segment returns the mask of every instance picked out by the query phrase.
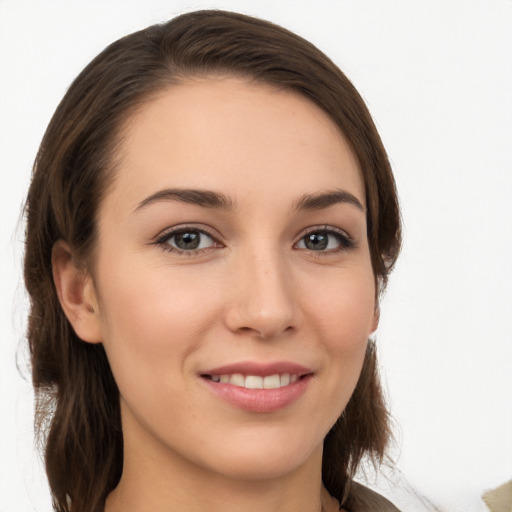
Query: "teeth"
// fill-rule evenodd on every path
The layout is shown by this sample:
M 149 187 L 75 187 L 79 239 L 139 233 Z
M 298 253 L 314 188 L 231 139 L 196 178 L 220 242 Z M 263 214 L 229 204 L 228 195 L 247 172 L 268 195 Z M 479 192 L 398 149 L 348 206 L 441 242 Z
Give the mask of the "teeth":
M 228 383 L 232 385 L 249 389 L 275 389 L 295 383 L 299 379 L 298 375 L 292 375 L 285 373 L 280 375 L 276 374 L 264 377 L 252 375 L 245 376 L 242 374 L 237 373 L 235 374 L 211 375 L 211 380 L 215 382 Z
M 264 389 L 275 389 L 281 387 L 280 377 L 277 373 L 276 375 L 268 376 L 263 379 L 262 380 L 262 384 Z
M 245 377 L 241 374 L 233 374 L 230 378 L 229 383 L 233 385 L 241 387 L 245 387 Z
M 259 376 L 246 376 L 245 381 L 245 387 L 249 389 L 262 389 L 263 387 L 263 378 Z
M 285 386 L 289 384 L 290 382 L 290 374 L 286 374 L 288 373 L 281 375 L 280 380 L 280 384 L 281 386 Z

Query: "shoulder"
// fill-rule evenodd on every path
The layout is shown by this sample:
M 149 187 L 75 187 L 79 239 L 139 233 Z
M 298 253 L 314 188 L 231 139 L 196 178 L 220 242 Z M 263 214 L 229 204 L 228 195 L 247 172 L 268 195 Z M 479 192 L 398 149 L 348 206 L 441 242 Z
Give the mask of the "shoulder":
M 399 509 L 388 500 L 379 494 L 363 485 L 352 481 L 350 493 L 350 512 L 370 512 L 378 510 L 380 512 L 400 512 Z

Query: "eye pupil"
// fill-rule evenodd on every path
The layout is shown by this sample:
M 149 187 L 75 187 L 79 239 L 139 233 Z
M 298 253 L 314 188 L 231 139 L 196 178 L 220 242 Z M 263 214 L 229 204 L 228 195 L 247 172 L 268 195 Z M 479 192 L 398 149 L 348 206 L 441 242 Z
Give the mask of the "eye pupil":
M 201 236 L 199 232 L 192 232 L 188 231 L 190 232 L 185 232 L 175 235 L 175 244 L 179 249 L 188 250 L 198 249 L 200 242 L 200 236 Z
M 312 250 L 323 250 L 327 248 L 328 244 L 328 237 L 326 234 L 318 233 L 311 233 L 305 237 L 305 245 L 307 249 Z

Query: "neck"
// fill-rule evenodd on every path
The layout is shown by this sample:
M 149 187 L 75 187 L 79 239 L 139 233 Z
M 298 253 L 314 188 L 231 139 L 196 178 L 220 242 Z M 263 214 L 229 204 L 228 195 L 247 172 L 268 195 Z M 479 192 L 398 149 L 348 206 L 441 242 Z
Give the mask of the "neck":
M 105 512 L 141 512 L 149 510 L 153 512 L 176 512 L 186 510 L 190 512 L 203 512 L 207 510 L 213 512 L 259 512 L 263 510 L 270 512 L 318 512 L 325 511 L 322 502 L 322 491 L 320 486 L 315 493 L 298 492 L 296 487 L 292 493 L 289 489 L 282 489 L 277 481 L 270 485 L 262 483 L 258 485 L 243 483 L 227 485 L 219 485 L 216 489 L 209 485 L 203 485 L 197 486 L 190 482 L 186 482 L 182 488 L 174 482 L 162 488 L 151 481 L 151 492 L 148 492 L 149 486 L 138 485 L 136 488 L 123 480 L 113 493 L 108 497 Z

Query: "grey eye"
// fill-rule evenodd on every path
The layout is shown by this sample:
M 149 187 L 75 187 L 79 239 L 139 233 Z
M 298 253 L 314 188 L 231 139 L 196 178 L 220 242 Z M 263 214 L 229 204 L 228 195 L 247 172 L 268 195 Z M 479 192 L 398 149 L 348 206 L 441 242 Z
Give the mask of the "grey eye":
M 297 245 L 297 248 L 302 249 L 319 252 L 320 251 L 335 251 L 351 247 L 352 243 L 349 238 L 341 233 L 331 231 L 327 231 L 317 231 L 311 232 L 301 238 Z
M 214 242 L 212 238 L 204 232 L 197 230 L 185 230 L 170 235 L 165 242 L 165 243 L 179 250 L 186 251 L 190 251 L 208 248 L 213 246 Z
M 322 233 L 311 233 L 303 238 L 305 247 L 310 250 L 324 250 L 328 247 L 329 243 L 329 235 Z

